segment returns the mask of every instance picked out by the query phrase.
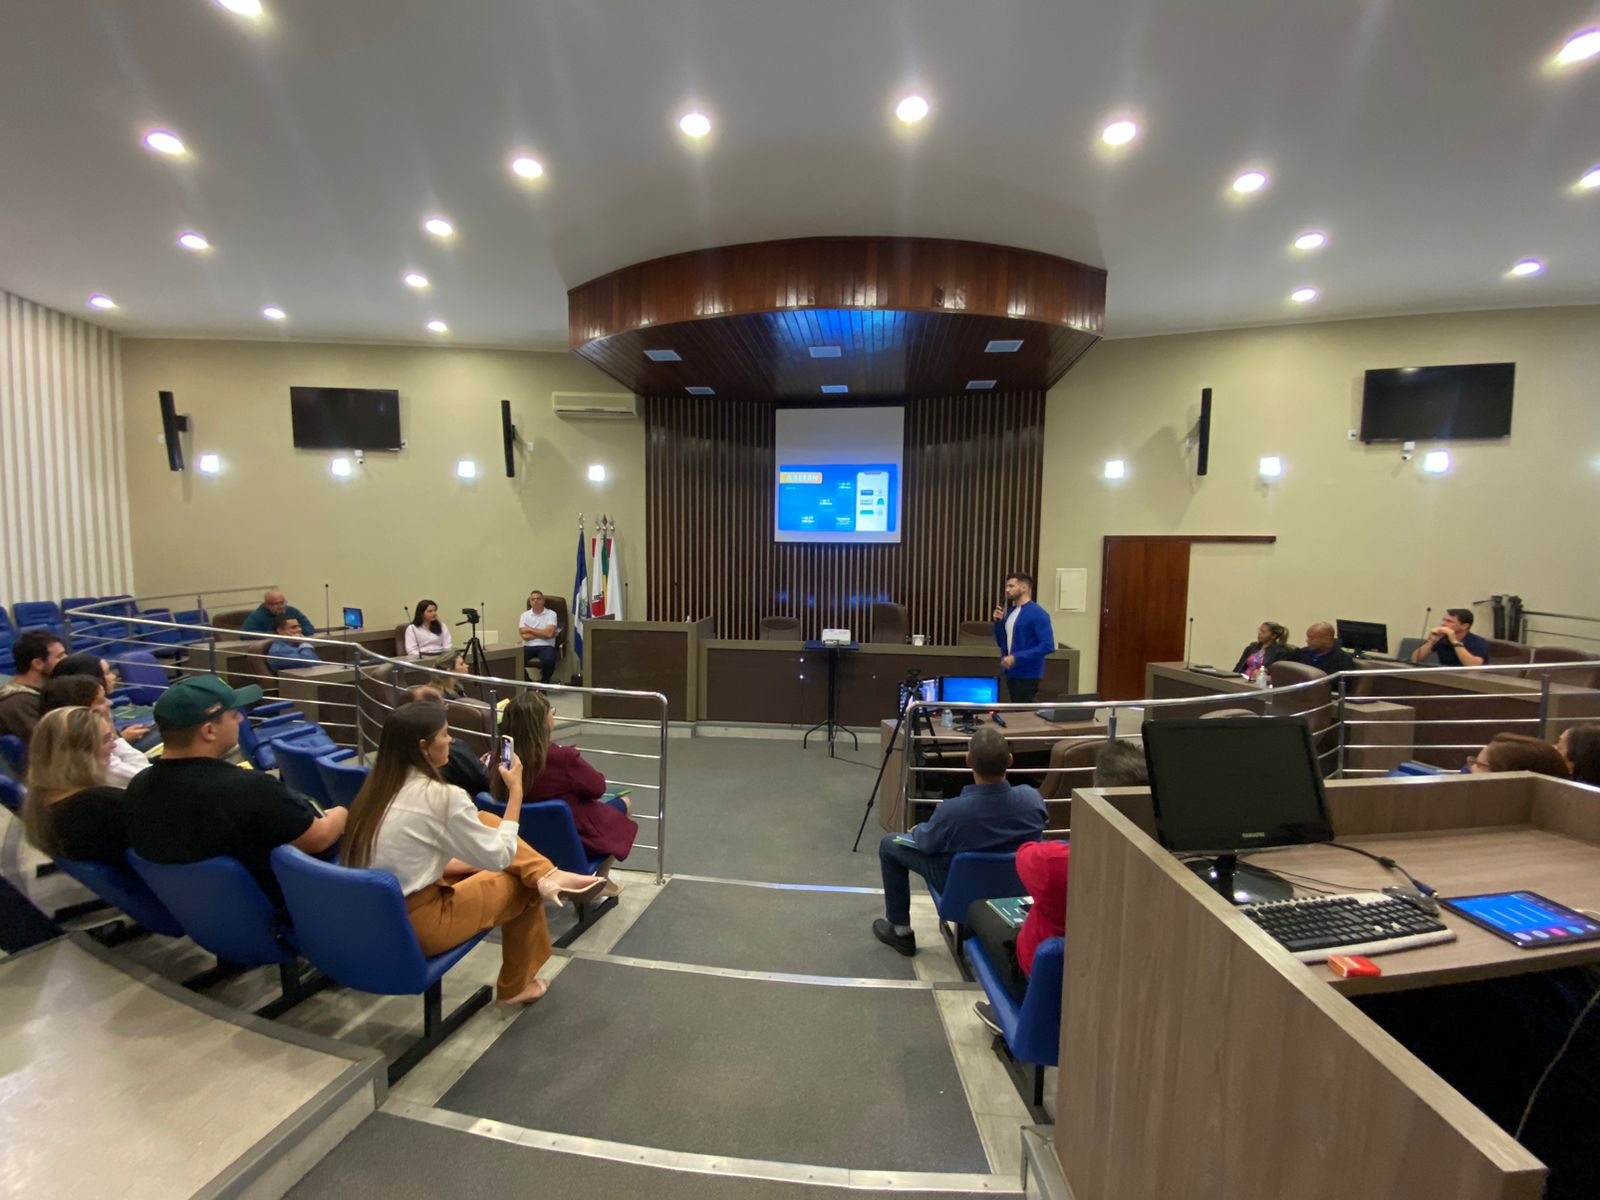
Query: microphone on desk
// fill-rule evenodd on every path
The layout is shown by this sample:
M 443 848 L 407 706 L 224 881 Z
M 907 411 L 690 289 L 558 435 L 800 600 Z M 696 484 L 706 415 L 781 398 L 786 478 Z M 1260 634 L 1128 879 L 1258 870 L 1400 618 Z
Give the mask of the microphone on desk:
M 331 629 L 331 612 L 330 591 L 331 585 L 325 582 L 324 586 L 325 590 L 325 622 L 323 627 L 325 631 Z
M 1185 668 L 1187 669 L 1191 666 L 1192 660 L 1192 638 L 1194 623 L 1194 619 L 1191 615 L 1188 619 L 1188 635 L 1186 644 L 1185 659 Z
M 1431 631 L 1431 615 L 1432 609 L 1430 605 L 1425 612 L 1425 616 L 1421 634 L 1425 641 Z

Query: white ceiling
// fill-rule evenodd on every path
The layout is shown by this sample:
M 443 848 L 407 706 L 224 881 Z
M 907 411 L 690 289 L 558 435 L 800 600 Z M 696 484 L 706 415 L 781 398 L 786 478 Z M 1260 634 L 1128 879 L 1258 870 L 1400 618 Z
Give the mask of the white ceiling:
M 1546 65 L 1566 37 L 1600 21 L 1596 0 L 801 0 L 271 0 L 256 26 L 204 0 L 0 0 L 0 287 L 76 314 L 93 291 L 114 296 L 121 310 L 94 318 L 131 334 L 346 339 L 551 347 L 566 345 L 565 288 L 625 264 L 690 248 L 820 233 L 966 237 L 1060 254 L 1109 268 L 1108 334 L 1116 336 L 1334 317 L 1600 301 L 1600 190 L 1576 194 L 1574 181 L 1600 162 L 1600 58 L 1559 73 Z M 1117 155 L 1104 154 L 1097 135 L 1108 119 L 1132 113 L 1145 134 Z M 158 125 L 180 133 L 193 155 L 181 163 L 149 153 L 139 138 Z M 1234 173 L 1252 165 L 1271 172 L 1271 187 L 1241 204 L 1227 192 Z M 891 110 L 910 89 L 929 97 L 932 115 L 908 132 Z M 703 144 L 682 138 L 674 122 L 697 105 L 717 122 Z M 520 150 L 542 159 L 549 174 L 531 186 L 505 166 Z M 454 219 L 459 236 L 444 246 L 419 228 L 435 209 Z M 1292 236 L 1315 226 L 1332 238 L 1316 256 L 1290 251 Z M 215 244 L 203 257 L 176 248 L 174 237 L 192 227 Z M 1530 255 L 1549 261 L 1543 277 L 1508 279 L 1510 264 Z M 417 295 L 399 282 L 409 268 L 431 276 L 434 289 Z M 1322 289 L 1320 302 L 1296 307 L 1287 294 L 1302 283 Z M 281 328 L 258 316 L 269 302 L 290 312 Z M 422 330 L 437 315 L 451 324 L 447 340 Z

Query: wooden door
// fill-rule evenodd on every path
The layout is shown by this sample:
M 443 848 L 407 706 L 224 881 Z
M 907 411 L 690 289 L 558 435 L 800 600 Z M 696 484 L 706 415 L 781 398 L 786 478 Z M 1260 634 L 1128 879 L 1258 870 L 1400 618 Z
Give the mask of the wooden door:
M 1190 548 L 1190 541 L 1180 537 L 1104 537 L 1098 658 L 1097 691 L 1108 701 L 1142 698 L 1146 663 L 1180 660 L 1184 658 Z

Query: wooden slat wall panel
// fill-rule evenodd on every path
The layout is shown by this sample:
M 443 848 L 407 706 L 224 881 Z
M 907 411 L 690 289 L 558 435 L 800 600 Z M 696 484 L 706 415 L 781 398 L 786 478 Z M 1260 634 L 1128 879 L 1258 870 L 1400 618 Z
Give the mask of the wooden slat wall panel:
M 960 621 L 988 619 L 1009 570 L 1037 571 L 1043 456 L 1044 392 L 1022 392 L 907 401 L 902 542 L 896 545 L 778 544 L 773 537 L 774 404 L 733 398 L 653 397 L 646 399 L 648 619 L 714 618 L 720 638 L 755 638 L 763 616 L 796 616 L 806 638 L 816 638 L 824 627 L 849 627 L 861 638 L 870 636 L 869 605 L 878 599 L 907 604 L 912 628 L 945 645 L 955 642 Z

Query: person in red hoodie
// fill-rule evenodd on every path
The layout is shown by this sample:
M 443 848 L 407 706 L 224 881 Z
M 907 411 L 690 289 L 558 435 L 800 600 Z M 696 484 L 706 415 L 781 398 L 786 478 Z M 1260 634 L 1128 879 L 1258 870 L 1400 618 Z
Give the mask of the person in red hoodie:
M 1016 856 L 1017 873 L 1033 902 L 1021 927 L 1013 929 L 985 900 L 974 901 L 965 920 L 972 936 L 978 938 L 1000 979 L 1015 1001 L 1023 1001 L 1036 950 L 1044 940 L 1065 935 L 1069 848 L 1068 841 L 1039 841 L 1021 845 Z M 1146 763 L 1140 746 L 1123 739 L 1106 745 L 1098 758 L 1093 779 L 1095 788 L 1147 785 Z M 990 1003 L 979 1001 L 974 1008 L 980 1020 L 997 1036 L 1003 1032 Z

